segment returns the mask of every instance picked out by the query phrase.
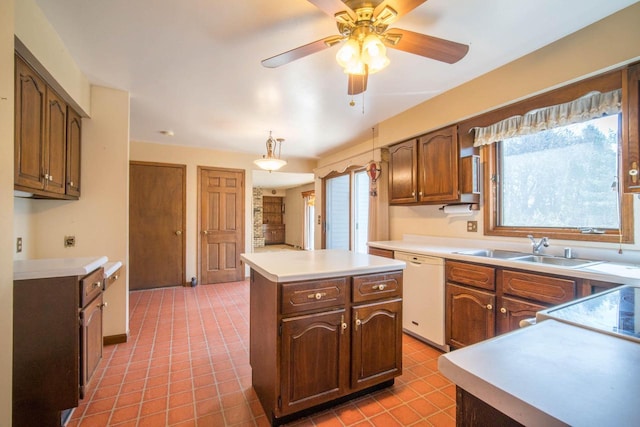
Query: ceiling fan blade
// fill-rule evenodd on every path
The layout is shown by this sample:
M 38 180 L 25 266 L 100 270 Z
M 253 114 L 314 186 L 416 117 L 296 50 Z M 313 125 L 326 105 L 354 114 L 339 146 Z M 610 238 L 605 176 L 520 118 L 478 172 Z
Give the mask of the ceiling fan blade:
M 387 0 L 380 3 L 374 10 L 374 17 L 383 19 L 385 25 L 388 25 L 395 21 L 402 16 L 410 12 L 427 1 L 428 0 Z M 385 20 L 385 14 L 379 15 L 389 7 L 396 12 L 393 16 L 390 16 Z
M 325 38 L 296 48 L 274 56 L 261 61 L 263 66 L 269 68 L 275 68 L 314 53 L 321 51 L 341 42 L 344 38 L 341 36 L 330 36 Z
M 348 6 L 341 0 L 307 0 L 328 15 L 333 17 L 340 12 L 345 11 L 349 14 L 354 21 L 356 16 L 352 9 Z
M 368 75 L 366 72 L 364 75 L 358 75 L 348 74 L 348 95 L 356 95 L 366 91 L 367 87 Z
M 468 45 L 455 42 L 406 30 L 394 28 L 389 30 L 382 35 L 383 42 L 389 47 L 451 64 L 455 63 L 464 57 L 467 53 L 469 49 Z

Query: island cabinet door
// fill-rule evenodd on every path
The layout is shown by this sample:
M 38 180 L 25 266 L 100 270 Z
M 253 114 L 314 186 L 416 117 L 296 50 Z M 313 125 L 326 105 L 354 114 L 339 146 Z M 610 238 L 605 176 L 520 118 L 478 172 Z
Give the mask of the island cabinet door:
M 395 299 L 376 303 L 356 306 L 352 308 L 352 321 L 353 325 L 352 340 L 352 381 L 351 385 L 353 389 L 362 389 L 396 377 L 402 373 L 402 299 Z
M 459 348 L 479 342 L 495 336 L 495 293 L 488 292 L 447 283 L 446 288 L 446 333 L 447 344 L 454 348 Z
M 346 392 L 348 387 L 349 361 L 349 332 L 347 328 L 348 323 L 345 310 L 334 310 L 334 311 L 289 318 L 282 320 L 281 355 L 281 387 L 278 407 L 280 415 L 285 415 L 338 398 Z

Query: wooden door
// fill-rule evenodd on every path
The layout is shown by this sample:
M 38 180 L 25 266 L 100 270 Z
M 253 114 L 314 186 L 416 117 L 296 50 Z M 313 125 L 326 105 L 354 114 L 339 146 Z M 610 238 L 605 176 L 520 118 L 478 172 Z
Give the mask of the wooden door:
M 184 240 L 185 218 L 185 165 L 134 162 L 130 162 L 130 185 L 129 208 L 130 233 L 129 237 L 130 251 L 129 259 L 130 289 L 134 290 L 183 285 L 185 281 L 185 244 Z
M 495 294 L 447 283 L 446 288 L 446 334 L 447 344 L 454 348 L 459 348 L 479 342 L 495 336 Z
M 16 56 L 15 71 L 15 149 L 14 181 L 16 186 L 44 190 L 44 174 L 45 134 L 46 87 L 44 83 L 31 68 L 26 65 L 20 58 Z
M 453 126 L 430 133 L 420 138 L 418 147 L 420 176 L 418 185 L 419 189 L 418 202 L 437 202 L 456 201 L 459 197 L 458 168 L 458 161 L 459 153 L 457 137 L 457 126 Z
M 352 344 L 352 364 L 351 385 L 353 389 L 365 388 L 379 383 L 386 380 L 390 380 L 402 373 L 402 302 L 399 298 L 395 300 L 387 301 L 353 307 L 352 321 L 353 325 Z
M 199 259 L 201 283 L 208 284 L 244 280 L 244 267 L 241 263 L 240 255 L 244 250 L 244 171 L 228 169 L 216 169 L 199 167 L 199 204 L 200 254 Z
M 389 171 L 389 200 L 390 204 L 396 204 L 415 203 L 417 200 L 417 146 L 415 140 L 411 140 L 389 147 L 389 154 L 390 162 Z
M 349 331 L 342 327 L 345 322 L 345 310 L 336 310 L 327 312 L 282 320 L 281 383 L 281 397 L 282 401 L 281 414 L 287 414 L 338 398 L 346 391 L 349 368 Z

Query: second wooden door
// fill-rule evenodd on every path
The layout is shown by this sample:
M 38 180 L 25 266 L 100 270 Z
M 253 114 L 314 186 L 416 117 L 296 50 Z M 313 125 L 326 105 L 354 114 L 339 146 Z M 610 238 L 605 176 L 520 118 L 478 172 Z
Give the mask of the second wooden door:
M 244 280 L 244 269 L 239 256 L 244 250 L 244 171 L 227 169 L 199 168 L 200 209 L 200 281 L 205 284 Z

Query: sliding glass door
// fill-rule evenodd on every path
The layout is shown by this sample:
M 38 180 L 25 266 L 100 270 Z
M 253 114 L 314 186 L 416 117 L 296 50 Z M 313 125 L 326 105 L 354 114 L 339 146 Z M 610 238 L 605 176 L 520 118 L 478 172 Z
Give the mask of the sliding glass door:
M 323 228 L 324 236 L 324 247 L 328 249 L 350 249 L 356 252 L 367 253 L 369 194 L 369 181 L 365 170 L 360 171 L 353 171 L 338 175 L 325 178 L 325 211 Z

